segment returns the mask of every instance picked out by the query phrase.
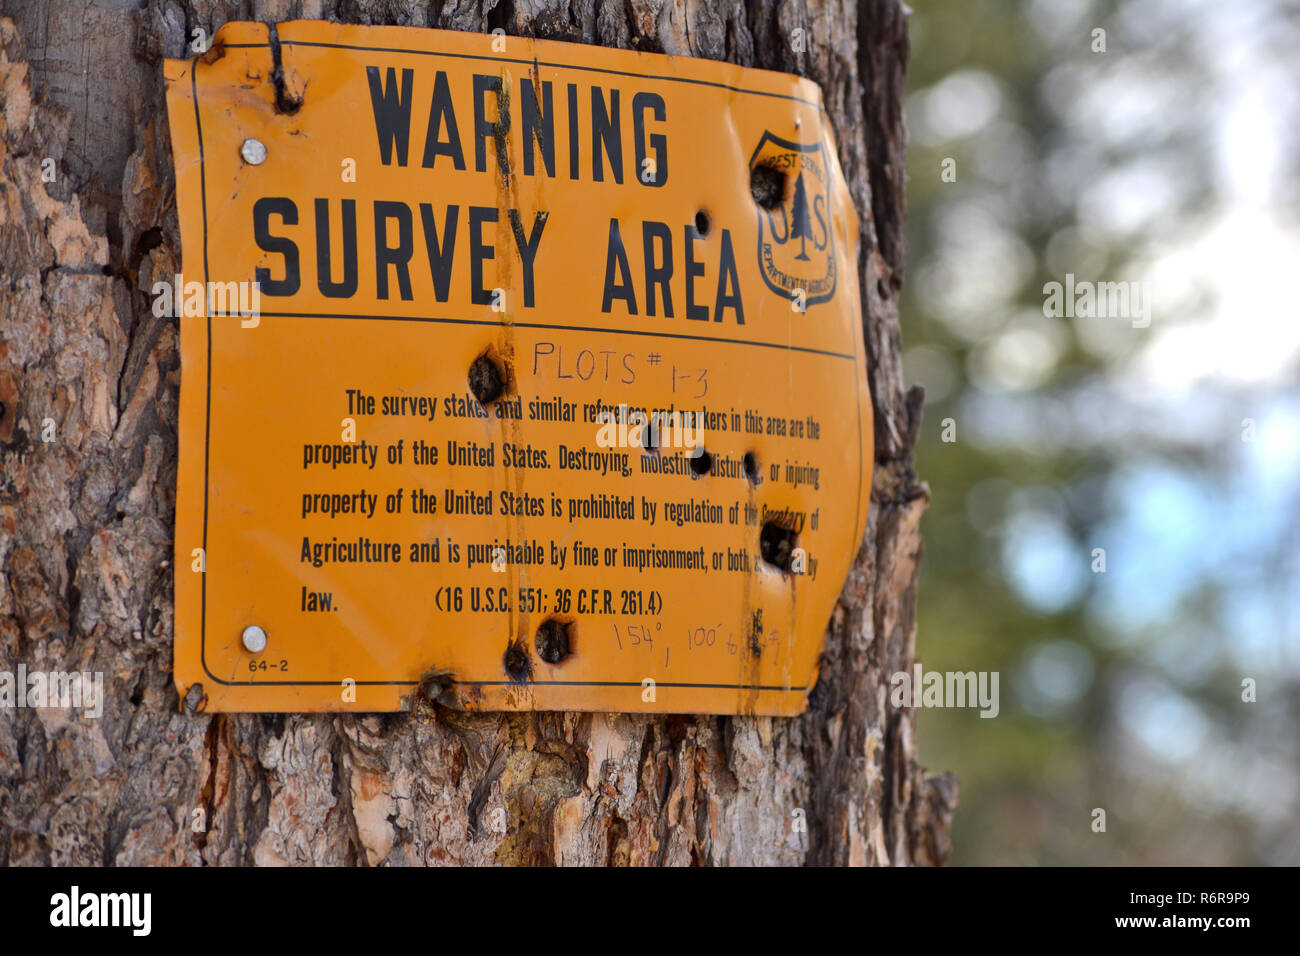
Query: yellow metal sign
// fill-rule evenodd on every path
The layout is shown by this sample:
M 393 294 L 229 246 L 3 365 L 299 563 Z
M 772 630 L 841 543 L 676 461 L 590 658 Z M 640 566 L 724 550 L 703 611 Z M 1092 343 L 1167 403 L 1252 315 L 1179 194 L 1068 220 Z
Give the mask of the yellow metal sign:
M 290 24 L 228 23 L 205 56 L 166 65 L 183 255 L 182 274 L 155 285 L 156 307 L 181 316 L 182 378 L 176 544 L 176 680 L 180 694 L 225 711 L 394 710 L 424 699 L 467 708 L 798 714 L 815 679 L 825 628 L 866 524 L 873 445 L 857 282 L 858 226 L 815 83 L 721 63 L 499 36 L 296 21 Z

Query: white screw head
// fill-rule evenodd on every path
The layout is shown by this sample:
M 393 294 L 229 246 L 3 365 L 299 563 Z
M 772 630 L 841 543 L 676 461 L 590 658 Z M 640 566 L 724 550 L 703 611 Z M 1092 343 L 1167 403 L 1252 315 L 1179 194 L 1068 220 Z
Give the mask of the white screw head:
M 242 637 L 242 644 L 248 652 L 255 654 L 262 652 L 267 647 L 267 636 L 264 630 L 256 625 L 250 625 L 243 630 Z
M 266 146 L 259 140 L 254 138 L 249 138 L 243 141 L 240 152 L 243 159 L 251 165 L 261 165 L 266 159 L 268 154 Z

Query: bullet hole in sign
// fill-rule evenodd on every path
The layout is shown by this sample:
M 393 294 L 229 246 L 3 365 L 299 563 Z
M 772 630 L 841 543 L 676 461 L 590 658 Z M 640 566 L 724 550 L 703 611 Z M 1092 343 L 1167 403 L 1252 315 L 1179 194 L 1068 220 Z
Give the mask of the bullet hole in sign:
M 742 462 L 745 476 L 752 484 L 757 485 L 760 479 L 757 459 L 754 453 L 751 451 L 744 454 Z
M 480 403 L 485 406 L 499 398 L 505 390 L 506 377 L 501 367 L 485 352 L 473 361 L 469 369 L 468 384 L 471 392 Z
M 758 205 L 763 208 L 771 210 L 780 206 L 784 197 L 786 173 L 768 166 L 756 166 L 751 169 L 751 194 Z
M 700 454 L 690 458 L 690 469 L 697 475 L 703 476 L 709 474 L 711 470 L 713 462 L 713 455 L 704 449 L 700 449 Z
M 773 521 L 768 521 L 763 526 L 760 533 L 760 553 L 764 561 L 786 572 L 790 572 L 796 538 L 795 532 Z
M 437 703 L 439 699 L 455 682 L 455 674 L 450 670 L 430 667 L 425 673 L 421 679 L 412 698 L 413 705 L 416 700 L 422 699 L 431 704 Z
M 762 641 L 764 630 L 762 615 L 762 609 L 756 609 L 753 613 L 751 626 L 749 636 L 749 650 L 754 657 L 761 657 L 762 647 Z
M 282 71 L 278 67 L 274 76 L 276 97 L 275 102 L 275 111 L 280 114 L 293 115 L 299 111 L 304 101 L 302 97 L 295 97 L 289 94 L 287 85 L 284 81 Z
M 202 683 L 197 683 L 190 686 L 182 700 L 182 706 L 185 713 L 190 714 L 203 712 L 207 697 Z
M 514 680 L 520 682 L 526 681 L 531 677 L 532 665 L 528 654 L 523 644 L 519 643 L 510 643 L 507 648 L 503 657 L 503 665 L 508 675 Z
M 695 216 L 695 228 L 697 233 L 700 237 L 704 237 L 708 235 L 711 225 L 710 218 L 705 210 L 699 210 Z
M 542 622 L 535 636 L 535 647 L 539 658 L 549 664 L 559 665 L 571 654 L 570 625 L 554 619 Z
M 273 22 L 270 27 L 269 36 L 273 66 L 271 77 L 275 92 L 275 109 L 277 113 L 291 115 L 296 114 L 304 102 L 301 96 L 296 97 L 290 94 L 283 69 L 281 42 L 278 35 L 277 28 Z

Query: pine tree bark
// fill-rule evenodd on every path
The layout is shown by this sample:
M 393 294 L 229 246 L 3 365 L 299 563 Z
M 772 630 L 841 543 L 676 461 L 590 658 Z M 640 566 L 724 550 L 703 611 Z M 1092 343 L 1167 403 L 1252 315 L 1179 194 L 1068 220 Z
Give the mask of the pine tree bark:
M 913 714 L 888 706 L 888 676 L 913 664 L 920 516 L 929 498 L 911 467 L 921 396 L 903 390 L 896 294 L 902 279 L 903 186 L 901 96 L 907 53 L 905 9 L 897 0 L 498 0 L 255 0 L 109 0 L 96 4 L 0 2 L 0 668 L 103 671 L 107 699 L 98 721 L 59 708 L 0 710 L 0 864 L 936 864 L 946 860 L 956 781 L 928 775 L 916 764 Z M 820 678 L 807 713 L 794 719 L 535 713 L 256 716 L 191 714 L 180 706 L 171 678 L 172 555 L 179 373 L 177 320 L 152 316 L 147 295 L 153 278 L 179 272 L 179 239 L 160 59 L 188 55 L 191 32 L 235 20 L 318 19 L 490 31 L 725 60 L 806 75 L 820 83 L 862 225 L 861 283 L 877 446 L 869 527 L 830 624 Z M 497 807 L 506 812 L 506 833 L 483 825 Z M 804 53 L 790 42 L 795 28 L 806 31 Z M 800 809 L 808 832 L 791 828 Z

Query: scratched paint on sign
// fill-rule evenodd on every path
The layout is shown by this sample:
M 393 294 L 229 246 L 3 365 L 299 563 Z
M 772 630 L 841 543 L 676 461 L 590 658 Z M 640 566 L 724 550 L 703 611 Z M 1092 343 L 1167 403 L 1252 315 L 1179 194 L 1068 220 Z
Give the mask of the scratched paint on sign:
M 176 686 L 207 709 L 234 711 L 394 711 L 420 698 L 459 708 L 799 714 L 815 680 L 827 622 L 866 526 L 873 446 L 857 280 L 858 226 L 816 84 L 796 77 L 713 62 L 549 42 L 428 30 L 295 22 L 279 25 L 275 47 L 265 24 L 227 23 L 206 56 L 165 66 L 184 259 L 180 276 L 154 278 L 155 309 L 180 316 L 182 368 L 176 546 Z

